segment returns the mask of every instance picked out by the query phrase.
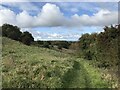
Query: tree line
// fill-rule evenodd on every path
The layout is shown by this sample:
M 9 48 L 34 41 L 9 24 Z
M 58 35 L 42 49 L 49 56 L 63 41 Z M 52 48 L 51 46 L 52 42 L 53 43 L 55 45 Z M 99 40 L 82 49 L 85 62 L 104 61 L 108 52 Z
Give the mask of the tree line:
M 61 50 L 63 49 L 61 48 L 69 49 L 69 45 L 70 46 L 72 42 L 70 41 L 43 41 L 37 40 L 39 41 L 34 41 L 33 45 L 40 47 L 48 48 L 52 49 L 56 49 L 54 48 Z

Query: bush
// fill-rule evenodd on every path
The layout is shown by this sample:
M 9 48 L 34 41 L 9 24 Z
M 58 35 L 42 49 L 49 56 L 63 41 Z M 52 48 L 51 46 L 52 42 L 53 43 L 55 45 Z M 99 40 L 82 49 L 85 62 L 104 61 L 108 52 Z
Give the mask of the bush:
M 27 32 L 23 32 L 21 36 L 21 42 L 22 42 L 27 45 L 30 45 L 34 40 L 34 39 L 30 33 L 26 31 Z
M 44 43 L 43 41 L 43 47 L 48 48 L 49 48 L 49 44 L 46 40 Z

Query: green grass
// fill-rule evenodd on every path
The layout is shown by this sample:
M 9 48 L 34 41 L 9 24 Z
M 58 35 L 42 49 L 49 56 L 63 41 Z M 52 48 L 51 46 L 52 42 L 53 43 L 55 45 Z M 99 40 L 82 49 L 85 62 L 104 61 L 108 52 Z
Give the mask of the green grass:
M 101 78 L 102 73 L 101 75 L 100 71 L 96 68 L 95 68 L 91 65 L 90 65 L 89 61 L 83 60 L 85 59 L 81 60 L 83 59 L 78 59 L 80 62 L 84 71 L 85 71 L 85 73 L 89 78 L 90 83 L 89 81 L 90 85 L 90 87 L 93 88 L 108 88 L 109 87 L 110 88 L 109 82 L 108 84 L 104 79 Z
M 63 79 L 63 87 L 65 88 L 69 87 L 73 88 L 71 87 L 78 88 L 89 88 L 91 83 L 90 82 L 89 76 L 86 76 L 89 74 L 85 73 L 87 72 L 82 70 L 84 70 L 82 65 L 77 61 L 74 61 L 74 63 L 73 68 L 69 69 L 65 75 L 64 74 L 62 81 Z
M 79 58 L 75 58 L 74 56 L 68 54 L 62 53 L 57 51 L 44 48 L 23 45 L 22 43 L 3 37 L 2 40 L 3 40 L 2 51 L 2 74 L 3 80 L 2 84 L 4 88 L 48 88 L 61 88 L 65 87 L 72 88 L 104 88 L 109 87 L 107 83 L 100 78 L 100 72 L 99 72 L 94 68 L 88 64 L 86 61 Z

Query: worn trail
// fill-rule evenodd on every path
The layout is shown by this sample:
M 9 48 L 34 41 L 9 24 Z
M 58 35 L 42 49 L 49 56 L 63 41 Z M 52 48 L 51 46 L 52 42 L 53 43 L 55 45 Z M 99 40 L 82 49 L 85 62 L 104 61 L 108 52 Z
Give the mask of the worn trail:
M 90 87 L 90 83 L 91 81 L 89 77 L 87 72 L 83 66 L 84 65 L 79 64 L 81 63 L 77 61 L 74 61 L 73 68 L 68 70 L 68 72 L 63 76 L 62 81 L 63 85 L 61 86 L 65 88 L 67 87 L 72 88 L 72 87 L 77 88 L 82 88 L 80 87 L 84 88 L 82 87 L 86 88 Z

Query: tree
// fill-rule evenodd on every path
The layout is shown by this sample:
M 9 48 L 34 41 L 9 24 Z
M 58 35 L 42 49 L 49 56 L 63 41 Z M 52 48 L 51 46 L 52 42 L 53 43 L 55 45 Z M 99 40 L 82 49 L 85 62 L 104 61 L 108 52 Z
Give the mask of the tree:
M 19 28 L 16 26 L 15 26 L 8 24 L 3 24 L 2 27 L 2 36 L 4 36 L 10 38 L 14 40 L 18 40 L 19 42 L 20 38 L 20 37 L 22 33 L 20 30 L 20 28 Z
M 21 36 L 21 42 L 22 42 L 27 45 L 30 45 L 34 40 L 33 36 L 28 32 L 26 31 L 27 32 L 23 32 Z

